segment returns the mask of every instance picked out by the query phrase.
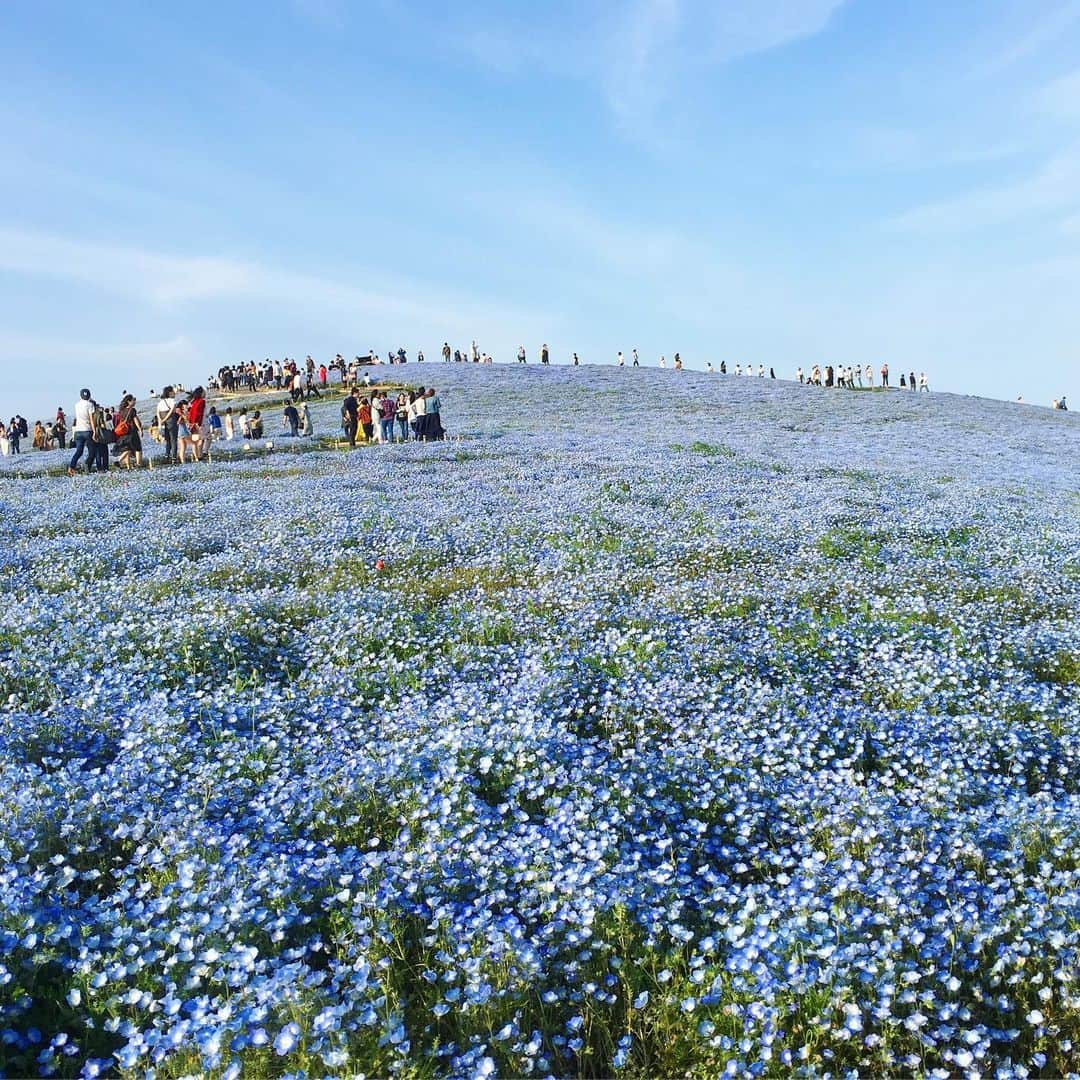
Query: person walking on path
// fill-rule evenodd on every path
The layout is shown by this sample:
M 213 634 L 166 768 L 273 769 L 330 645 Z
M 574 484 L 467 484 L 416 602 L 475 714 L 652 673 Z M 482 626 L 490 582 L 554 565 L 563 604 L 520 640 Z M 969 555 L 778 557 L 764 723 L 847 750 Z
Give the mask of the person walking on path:
M 89 451 L 93 431 L 91 393 L 89 389 L 84 388 L 80 392 L 80 397 L 74 409 L 74 417 L 73 440 L 74 453 L 69 463 L 68 472 L 70 476 L 76 475 L 77 466 L 84 453 Z M 88 452 L 87 467 L 87 472 L 91 471 L 92 458 Z
M 640 366 L 639 361 L 639 356 L 638 351 L 635 347 L 632 351 L 632 367 L 636 368 Z

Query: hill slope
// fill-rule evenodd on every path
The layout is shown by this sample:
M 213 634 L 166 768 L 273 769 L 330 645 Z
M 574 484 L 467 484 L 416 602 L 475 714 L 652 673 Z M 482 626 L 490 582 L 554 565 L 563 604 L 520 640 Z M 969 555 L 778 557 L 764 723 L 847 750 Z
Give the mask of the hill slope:
M 607 1075 L 791 1070 L 1076 1070 L 1080 1035 L 1080 626 L 1079 425 L 1073 416 L 971 399 L 819 390 L 684 372 L 454 368 L 432 364 L 403 374 L 437 380 L 453 442 L 339 452 L 292 449 L 189 468 L 77 479 L 8 476 L 0 487 L 7 519 L 24 523 L 0 553 L 10 606 L 0 656 L 0 1072 L 79 1071 L 86 1061 L 173 1076 L 208 1069 Z M 317 427 L 337 427 L 336 402 L 316 406 Z

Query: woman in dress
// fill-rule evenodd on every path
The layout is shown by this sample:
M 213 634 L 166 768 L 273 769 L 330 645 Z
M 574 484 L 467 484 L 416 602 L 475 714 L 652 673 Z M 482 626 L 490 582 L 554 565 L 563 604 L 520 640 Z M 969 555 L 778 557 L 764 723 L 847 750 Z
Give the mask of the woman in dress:
M 127 395 L 121 402 L 117 413 L 114 431 L 116 436 L 117 464 L 129 468 L 142 466 L 142 448 L 141 437 L 143 429 L 137 413 L 135 400 L 132 395 Z

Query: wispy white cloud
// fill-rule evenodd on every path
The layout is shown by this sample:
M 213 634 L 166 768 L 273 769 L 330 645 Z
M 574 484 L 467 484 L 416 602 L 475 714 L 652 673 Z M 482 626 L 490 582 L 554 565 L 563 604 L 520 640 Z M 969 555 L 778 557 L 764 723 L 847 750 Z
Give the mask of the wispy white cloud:
M 1080 0 L 1064 0 L 1037 15 L 1022 33 L 1017 34 L 1005 47 L 1000 49 L 986 62 L 980 68 L 982 75 L 997 75 L 1002 71 L 1030 58 L 1054 43 L 1068 30 L 1080 20 Z M 1020 8 L 1026 13 L 1030 9 L 1025 5 Z
M 139 395 L 146 394 L 151 384 L 157 385 L 175 377 L 184 378 L 211 366 L 198 346 L 187 335 L 178 335 L 162 341 L 134 342 L 79 341 L 47 335 L 24 335 L 5 333 L 0 336 L 0 360 L 7 371 L 14 373 L 14 384 L 21 392 L 18 398 L 27 402 L 27 411 L 46 415 L 59 404 L 67 407 L 67 402 L 52 400 L 58 392 L 71 396 L 79 382 L 88 383 L 94 392 L 109 398 L 128 390 Z M 59 389 L 46 386 L 32 374 L 44 368 L 83 372 L 81 379 Z
M 974 138 L 964 143 L 962 135 L 932 136 L 922 130 L 879 126 L 856 132 L 854 139 L 855 154 L 861 163 L 871 167 L 894 170 L 913 171 L 994 163 L 1023 154 L 1028 149 L 1021 141 L 1006 138 L 994 139 L 981 143 Z
M 572 20 L 558 17 L 541 5 L 534 14 L 475 24 L 461 21 L 448 32 L 457 46 L 495 72 L 508 76 L 530 68 L 585 83 L 605 105 L 624 134 L 644 142 L 666 143 L 682 90 L 689 85 L 699 90 L 703 74 L 741 57 L 767 51 L 822 32 L 845 0 L 622 0 L 601 5 L 579 5 Z
M 978 189 L 956 197 L 926 204 L 912 209 L 889 221 L 890 227 L 921 232 L 976 229 L 1034 216 L 1056 216 L 1080 206 L 1080 151 L 1052 158 L 1037 171 L 1012 183 Z
M 672 99 L 680 85 L 697 80 L 703 71 L 743 57 L 772 50 L 823 31 L 844 0 L 759 0 L 755 3 L 716 3 L 711 0 L 634 0 L 615 27 L 609 42 L 603 75 L 609 104 L 623 125 L 652 125 L 656 111 Z
M 1080 69 L 1054 80 L 1041 88 L 1035 95 L 1035 103 L 1038 110 L 1052 118 L 1068 120 L 1080 120 Z
M 376 288 L 364 283 L 365 273 L 359 273 L 354 280 L 310 274 L 227 256 L 186 256 L 104 244 L 92 244 L 43 233 L 0 229 L 0 271 L 74 281 L 109 292 L 138 298 L 149 304 L 173 307 L 214 300 L 243 300 L 284 305 L 298 311 L 348 312 L 352 318 L 360 314 L 383 323 L 439 325 L 469 333 L 478 325 L 531 321 L 533 314 L 465 298 L 414 282 L 393 282 L 394 288 Z

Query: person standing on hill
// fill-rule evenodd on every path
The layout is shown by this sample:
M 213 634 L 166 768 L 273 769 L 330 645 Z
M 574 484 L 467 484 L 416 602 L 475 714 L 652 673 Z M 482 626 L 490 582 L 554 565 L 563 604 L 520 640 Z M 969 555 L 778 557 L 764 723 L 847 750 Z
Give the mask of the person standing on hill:
M 76 469 L 84 452 L 88 452 L 87 465 L 87 472 L 91 471 L 93 460 L 88 451 L 93 433 L 91 394 L 89 389 L 84 388 L 80 392 L 80 397 L 74 409 L 74 423 L 72 444 L 74 448 L 74 453 L 69 463 L 68 472 L 70 476 L 76 475 Z
M 441 402 L 434 387 L 427 389 L 426 398 L 427 436 L 429 440 L 442 440 L 444 436 L 444 430 L 441 424 Z
M 171 385 L 163 388 L 155 412 L 155 417 L 164 441 L 164 455 L 163 460 L 166 464 L 175 462 L 178 454 L 178 418 L 176 412 L 176 403 Z
M 92 431 L 89 449 L 88 472 L 96 469 L 100 472 L 107 472 L 109 467 L 108 452 L 109 438 L 112 432 L 105 409 L 95 401 L 91 401 L 91 423 Z
M 617 366 L 621 368 L 624 367 L 625 362 L 624 360 L 624 356 L 621 350 L 617 353 Z
M 451 349 L 448 343 L 444 341 L 444 344 L 442 348 L 442 354 L 444 362 L 451 362 Z
M 292 401 L 286 401 L 283 413 L 283 420 L 288 427 L 290 437 L 298 437 L 300 414 Z
M 639 368 L 639 358 L 638 351 L 635 347 L 632 351 L 632 367 Z
M 63 409 L 58 407 L 55 421 L 53 425 L 53 433 L 58 442 L 59 449 L 66 450 L 67 424 L 66 416 Z
M 883 388 L 889 388 L 889 369 L 887 363 L 882 365 L 880 370 L 881 384 Z
M 922 392 L 924 391 L 929 392 L 928 380 L 925 372 L 921 372 L 919 379 L 919 391 Z
M 909 373 L 909 389 L 912 391 L 917 391 L 917 389 L 915 373 L 913 371 Z
M 541 365 L 549 365 L 549 353 L 548 346 L 545 342 L 541 349 Z
M 113 431 L 116 438 L 117 464 L 128 469 L 142 465 L 142 446 L 141 441 L 142 427 L 137 413 L 134 395 L 126 394 L 122 400 L 116 417 Z
M 204 426 L 206 403 L 204 387 L 198 386 L 192 392 L 188 405 L 187 419 L 191 441 L 193 459 L 197 461 L 205 455 L 205 433 Z
M 391 394 L 385 394 L 380 400 L 380 415 L 377 419 L 381 435 L 381 441 L 388 444 L 394 442 L 394 423 L 396 412 L 396 400 Z
M 524 345 L 519 345 L 517 356 L 518 363 L 523 364 L 527 363 L 526 351 Z
M 342 405 L 342 426 L 351 449 L 355 449 L 356 445 L 357 428 L 359 421 L 359 403 L 356 396 L 356 387 L 351 387 Z
M 363 438 L 365 442 L 371 442 L 372 434 L 371 406 L 367 397 L 362 397 L 359 404 L 358 415 L 359 424 L 363 434 Z

